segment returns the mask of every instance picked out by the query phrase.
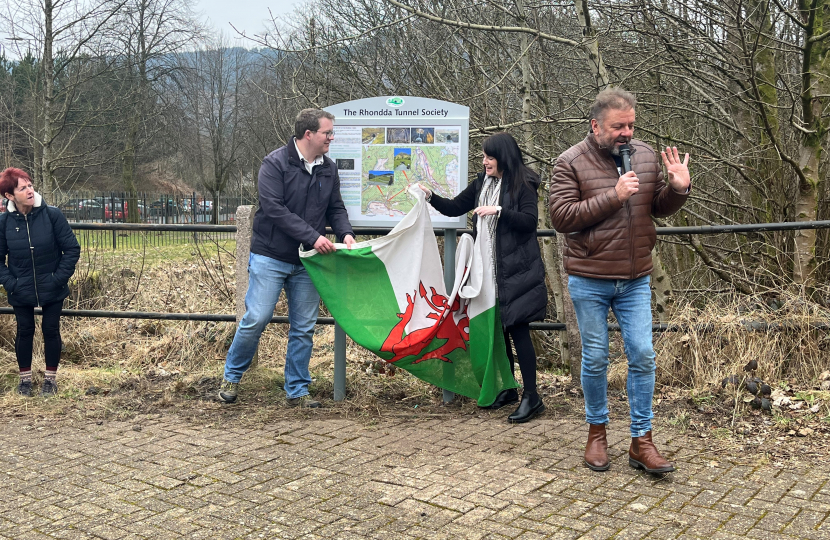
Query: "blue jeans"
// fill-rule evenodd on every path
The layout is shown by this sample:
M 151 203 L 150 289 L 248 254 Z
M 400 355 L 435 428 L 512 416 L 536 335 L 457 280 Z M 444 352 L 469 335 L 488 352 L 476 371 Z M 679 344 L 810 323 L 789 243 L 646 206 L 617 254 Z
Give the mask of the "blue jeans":
M 249 284 L 245 299 L 246 311 L 238 326 L 226 359 L 224 377 L 230 382 L 239 382 L 251 363 L 262 333 L 272 317 L 282 289 L 285 289 L 288 302 L 289 331 L 285 367 L 285 390 L 288 398 L 296 398 L 309 394 L 308 387 L 311 382 L 309 363 L 312 352 L 314 329 L 319 311 L 319 295 L 304 267 L 251 253 L 248 266 Z
M 652 343 L 652 325 L 650 276 L 629 280 L 611 280 L 588 278 L 570 275 L 568 283 L 569 292 L 575 308 L 582 344 L 582 357 L 581 380 L 585 400 L 586 420 L 589 424 L 608 424 L 607 376 L 609 347 L 607 320 L 609 307 L 613 311 L 621 328 L 625 351 L 628 361 L 627 391 L 631 418 L 631 437 L 641 437 L 651 430 L 652 404 L 655 382 L 655 356 Z

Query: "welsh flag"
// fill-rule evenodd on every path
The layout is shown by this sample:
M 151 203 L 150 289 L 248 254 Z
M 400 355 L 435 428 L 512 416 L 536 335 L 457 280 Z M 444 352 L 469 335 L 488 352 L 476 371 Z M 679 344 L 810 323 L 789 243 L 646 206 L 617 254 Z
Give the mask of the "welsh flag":
M 499 314 L 489 236 L 481 233 L 476 240 L 465 234 L 460 238 L 455 261 L 455 280 L 452 291 L 447 295 L 437 243 L 422 191 L 413 185 L 408 192 L 417 199 L 416 205 L 387 236 L 355 244 L 351 250 L 338 243 L 336 253 L 321 256 L 316 250 L 300 252 L 301 260 L 326 305 L 335 319 L 354 341 L 386 361 L 436 386 L 477 400 L 480 406 L 491 405 L 500 391 L 518 386 L 512 375 L 506 352 Z

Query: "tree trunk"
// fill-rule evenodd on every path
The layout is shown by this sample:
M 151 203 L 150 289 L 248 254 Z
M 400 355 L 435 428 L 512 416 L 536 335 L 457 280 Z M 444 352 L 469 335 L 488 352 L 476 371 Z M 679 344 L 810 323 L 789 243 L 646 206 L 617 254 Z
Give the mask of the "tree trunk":
M 818 172 L 822 149 L 819 141 L 804 140 L 801 145 L 799 165 L 804 174 L 806 181 L 800 182 L 796 204 L 796 220 L 800 222 L 816 221 L 818 205 L 818 198 L 823 181 Z M 793 273 L 793 280 L 796 285 L 810 288 L 813 284 L 813 276 L 816 266 L 815 251 L 817 234 L 815 229 L 803 229 L 795 232 L 795 261 Z
M 651 277 L 652 289 L 654 296 L 658 320 L 662 323 L 668 322 L 668 311 L 673 301 L 673 294 L 671 278 L 664 268 L 657 246 L 652 251 L 653 265 L 654 269 Z
M 796 203 L 796 220 L 800 222 L 816 220 L 819 195 L 822 191 L 824 180 L 819 169 L 822 158 L 822 147 L 828 131 L 828 119 L 823 114 L 830 88 L 827 78 L 830 59 L 827 37 L 822 37 L 830 25 L 830 0 L 802 0 L 800 4 L 802 18 L 806 25 L 801 92 L 802 109 L 804 118 L 802 124 L 806 129 L 801 135 L 799 147 L 799 166 L 802 173 Z M 795 262 L 793 276 L 795 284 L 810 288 L 814 285 L 816 233 L 813 229 L 797 231 L 795 238 Z
M 134 178 L 135 172 L 135 165 L 137 149 L 137 142 L 138 126 L 140 119 L 139 114 L 134 114 L 130 121 L 125 142 L 124 154 L 122 162 L 122 181 L 124 188 L 128 195 L 127 214 L 126 222 L 133 223 L 139 223 L 139 213 L 137 203 L 137 195 Z
M 567 346 L 570 363 L 570 372 L 573 385 L 581 386 L 581 337 L 579 332 L 578 323 L 570 296 L 568 290 L 568 276 L 563 268 L 565 239 L 561 234 L 557 234 L 558 249 L 556 253 L 558 257 L 557 268 L 560 269 L 559 276 L 560 285 L 563 292 L 564 318 L 563 322 L 567 325 Z
M 42 68 L 44 89 L 42 117 L 43 121 L 40 137 L 41 148 L 41 184 L 38 190 L 47 203 L 52 202 L 52 195 L 54 188 L 53 140 L 54 136 L 53 116 L 54 98 L 53 20 L 53 0 L 44 0 L 43 6 L 44 20 L 44 34 Z
M 599 50 L 596 30 L 592 25 L 590 18 L 588 4 L 587 0 L 577 0 L 576 5 L 578 20 L 583 29 L 583 35 L 586 41 L 583 45 L 583 50 L 585 51 L 591 71 L 595 77 L 597 89 L 601 89 L 607 86 L 610 82 L 608 74 Z

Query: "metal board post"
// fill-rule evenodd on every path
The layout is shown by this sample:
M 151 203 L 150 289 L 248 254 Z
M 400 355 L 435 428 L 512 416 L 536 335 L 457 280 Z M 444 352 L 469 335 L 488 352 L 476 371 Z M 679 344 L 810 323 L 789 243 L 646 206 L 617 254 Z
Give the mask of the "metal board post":
M 455 261 L 457 242 L 457 229 L 444 229 L 444 273 L 445 285 L 448 293 L 452 290 L 455 278 Z M 452 377 L 454 370 L 454 364 L 445 362 L 443 366 L 445 377 Z M 443 402 L 446 404 L 451 402 L 455 396 L 454 392 L 444 389 L 443 392 Z
M 335 323 L 335 341 L 334 346 L 335 350 L 334 369 L 334 401 L 344 401 L 346 393 L 346 333 L 339 324 Z

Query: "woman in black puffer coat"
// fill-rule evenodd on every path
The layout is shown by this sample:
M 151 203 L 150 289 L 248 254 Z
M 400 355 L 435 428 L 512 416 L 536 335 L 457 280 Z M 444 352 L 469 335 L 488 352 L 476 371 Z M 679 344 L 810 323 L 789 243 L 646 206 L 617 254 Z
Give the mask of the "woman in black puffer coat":
M 42 328 L 44 343 L 46 374 L 41 392 L 45 397 L 57 393 L 56 376 L 61 351 L 60 318 L 63 301 L 69 294 L 68 282 L 80 257 L 80 246 L 65 217 L 57 208 L 47 206 L 33 188 L 29 174 L 19 169 L 9 168 L 0 173 L 0 193 L 7 201 L 7 211 L 0 216 L 0 281 L 6 291 L 9 304 L 13 307 L 17 323 L 15 347 L 20 373 L 19 393 L 28 396 L 32 394 L 31 362 L 35 327 L 34 307 L 42 307 Z
M 528 421 L 543 411 L 545 407 L 536 389 L 536 353 L 530 337 L 529 322 L 544 320 L 547 303 L 547 290 L 545 284 L 545 272 L 536 233 L 538 224 L 537 194 L 540 178 L 524 164 L 521 152 L 514 138 L 506 133 L 497 133 L 482 142 L 484 171 L 454 199 L 446 199 L 421 186 L 427 194 L 427 199 L 435 209 L 446 216 L 452 217 L 474 212 L 474 236 L 495 224 L 495 252 L 497 293 L 508 356 L 512 368 L 514 364 L 511 341 L 515 347 L 524 387 L 520 406 L 507 418 L 510 422 L 519 423 Z M 519 400 L 515 388 L 500 393 L 490 408 L 499 408 Z

